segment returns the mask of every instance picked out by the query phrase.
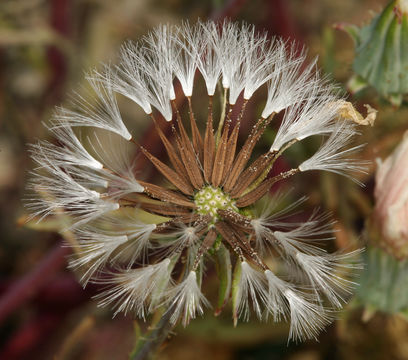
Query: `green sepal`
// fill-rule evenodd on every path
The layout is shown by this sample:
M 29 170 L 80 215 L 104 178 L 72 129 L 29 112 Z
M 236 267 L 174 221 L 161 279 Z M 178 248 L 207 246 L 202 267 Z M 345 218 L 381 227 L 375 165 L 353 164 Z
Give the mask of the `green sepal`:
M 196 270 L 196 277 L 198 286 L 201 288 L 202 284 L 203 274 L 203 264 L 201 260 Z
M 156 284 L 155 288 L 152 293 L 151 307 L 150 311 L 151 310 L 158 306 L 161 300 L 163 294 L 170 278 L 175 265 L 177 262 L 179 258 L 180 254 L 177 254 L 170 258 L 170 262 L 167 269 L 168 271 L 168 279 L 164 279 Z
M 218 250 L 215 254 L 216 269 L 219 281 L 219 288 L 217 306 L 214 315 L 217 316 L 221 313 L 228 301 L 231 293 L 232 273 L 232 266 L 229 252 L 227 248 L 222 244 L 221 244 Z
M 232 286 L 232 302 L 233 320 L 234 326 L 237 326 L 238 318 L 238 306 L 239 306 L 238 302 L 238 298 L 240 294 L 240 290 L 239 285 L 241 280 L 242 272 L 241 261 L 237 260 L 234 271 L 233 275 Z

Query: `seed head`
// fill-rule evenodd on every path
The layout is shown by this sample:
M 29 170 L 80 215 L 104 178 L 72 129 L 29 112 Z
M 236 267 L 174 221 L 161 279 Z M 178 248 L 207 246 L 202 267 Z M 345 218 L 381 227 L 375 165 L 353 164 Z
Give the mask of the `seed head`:
M 357 266 L 348 263 L 359 251 L 348 254 L 327 254 L 321 241 L 333 238 L 327 216 L 315 213 L 304 223 L 287 222 L 290 211 L 300 204 L 304 199 L 278 211 L 277 199 L 269 194 L 273 184 L 311 170 L 323 170 L 343 174 L 365 171 L 360 162 L 346 158 L 359 147 L 348 149 L 348 144 L 355 133 L 355 125 L 338 116 L 342 104 L 333 86 L 319 76 L 314 62 L 304 67 L 305 54 L 294 45 L 255 31 L 253 26 L 226 22 L 220 25 L 210 22 L 199 22 L 195 25 L 161 26 L 137 43 L 126 42 L 121 51 L 119 64 L 93 72 L 87 77 L 95 95 L 93 100 L 77 95 L 71 109 L 60 108 L 55 113 L 50 129 L 60 142 L 60 147 L 44 141 L 32 146 L 32 156 L 38 165 L 31 186 L 39 194 L 28 202 L 36 218 L 65 213 L 71 221 L 69 227 L 77 237 L 75 257 L 71 260 L 71 267 L 82 270 L 84 284 L 90 281 L 109 287 L 97 297 L 101 305 L 111 305 L 116 311 L 131 312 L 143 318 L 163 305 L 172 313 L 171 321 L 186 324 L 210 304 L 200 289 L 205 279 L 203 269 L 216 261 L 224 280 L 216 313 L 220 312 L 231 296 L 234 322 L 241 318 L 248 320 L 252 308 L 257 317 L 291 321 L 290 337 L 294 339 L 316 338 L 319 332 L 333 317 L 333 308 L 340 308 L 347 299 L 353 283 L 343 277 Z M 137 139 L 123 121 L 117 101 L 117 96 L 124 96 L 136 103 L 150 118 L 167 153 L 168 162 L 155 157 L 148 149 L 137 144 Z M 288 147 L 308 137 L 319 135 L 324 140 L 320 150 L 296 167 L 272 177 L 268 176 L 276 161 Z M 252 95 L 262 86 L 268 89 L 264 108 L 248 135 L 241 132 L 241 123 Z M 265 130 L 279 111 L 283 113 L 282 122 L 270 147 L 254 157 L 254 149 Z M 146 157 L 162 176 L 149 182 L 142 172 L 135 172 L 135 153 Z M 194 102 L 194 83 L 198 72 L 204 80 L 209 99 Z M 188 104 L 188 128 L 178 108 L 181 99 Z M 216 103 L 215 88 L 220 82 L 223 101 Z M 92 127 L 89 137 L 79 136 L 81 127 Z M 174 90 L 175 77 L 181 85 L 184 96 Z M 259 212 L 259 199 L 271 204 Z M 171 138 L 164 130 L 165 121 L 170 122 Z M 282 271 L 275 271 L 271 264 L 281 262 Z M 215 132 L 214 115 L 221 116 Z M 196 119 L 196 114 L 205 112 L 205 119 Z M 192 110 L 201 106 L 199 113 Z M 230 264 L 235 267 L 233 276 Z

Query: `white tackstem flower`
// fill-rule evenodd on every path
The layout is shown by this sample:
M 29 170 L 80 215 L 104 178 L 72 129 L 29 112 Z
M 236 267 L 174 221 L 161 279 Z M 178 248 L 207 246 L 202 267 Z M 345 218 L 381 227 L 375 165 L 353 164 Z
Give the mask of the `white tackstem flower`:
M 249 318 L 249 302 L 252 301 L 252 306 L 259 319 L 262 319 L 262 304 L 268 304 L 268 291 L 266 279 L 264 273 L 254 269 L 245 261 L 240 263 L 241 271 L 240 280 L 238 286 L 238 292 L 236 296 L 236 308 L 235 310 L 238 316 L 243 318 L 247 322 Z
M 54 115 L 54 122 L 53 127 L 56 128 L 70 126 L 87 126 L 99 128 L 116 133 L 127 140 L 131 140 L 132 136 L 127 129 L 123 122 L 113 89 L 107 84 L 102 83 L 91 76 L 88 76 L 88 81 L 92 88 L 95 95 L 94 102 L 88 101 L 82 96 L 77 94 L 72 104 L 78 109 L 74 111 L 63 107 L 58 108 Z
M 166 259 L 156 264 L 150 265 L 137 269 L 124 269 L 118 273 L 109 273 L 107 278 L 96 282 L 102 284 L 109 286 L 110 288 L 94 297 L 99 300 L 99 306 L 104 306 L 111 305 L 115 311 L 115 315 L 120 312 L 128 313 L 129 312 L 134 312 L 140 317 L 145 318 L 146 315 L 154 311 L 157 305 L 157 300 L 163 299 L 163 293 L 157 293 L 157 289 L 164 290 L 169 286 L 171 282 L 169 266 L 171 262 L 170 259 Z
M 345 148 L 349 144 L 355 134 L 354 126 L 344 123 L 339 123 L 334 129 L 330 136 L 314 155 L 302 163 L 299 167 L 299 171 L 321 170 L 333 172 L 342 175 L 347 176 L 357 182 L 359 181 L 355 179 L 349 173 L 365 173 L 367 162 L 347 158 L 348 156 L 361 149 L 364 145 L 360 145 L 350 148 Z
M 183 326 L 186 326 L 190 320 L 195 318 L 196 314 L 203 315 L 203 306 L 210 307 L 209 303 L 202 293 L 198 285 L 195 271 L 190 271 L 187 277 L 179 284 L 170 289 L 165 296 L 168 300 L 169 310 L 172 314 L 169 320 L 174 324 L 181 318 Z

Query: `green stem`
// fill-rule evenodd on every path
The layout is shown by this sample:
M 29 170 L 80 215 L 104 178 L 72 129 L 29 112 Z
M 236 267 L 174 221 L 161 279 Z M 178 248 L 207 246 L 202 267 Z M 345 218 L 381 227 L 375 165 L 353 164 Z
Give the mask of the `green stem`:
M 142 335 L 137 342 L 134 349 L 130 355 L 129 360 L 147 360 L 152 359 L 157 352 L 159 348 L 164 342 L 168 336 L 174 325 L 170 323 L 171 312 L 167 311 L 161 318 L 159 322 L 155 325 L 153 329 Z

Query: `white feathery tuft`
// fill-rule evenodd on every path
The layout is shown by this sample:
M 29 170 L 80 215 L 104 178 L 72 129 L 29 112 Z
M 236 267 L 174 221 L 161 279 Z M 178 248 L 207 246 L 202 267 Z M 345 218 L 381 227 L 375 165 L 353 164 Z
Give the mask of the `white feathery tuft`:
M 253 31 L 249 34 L 245 35 L 249 38 L 244 41 L 245 69 L 245 75 L 243 79 L 244 87 L 244 99 L 249 100 L 257 89 L 260 87 L 273 77 L 274 71 L 274 64 L 279 60 L 278 42 L 275 42 L 275 39 L 268 40 L 266 33 L 255 37 Z
M 180 283 L 169 290 L 164 297 L 168 299 L 166 302 L 169 306 L 167 311 L 173 312 L 170 318 L 170 322 L 174 324 L 181 318 L 183 326 L 187 326 L 190 320 L 195 318 L 197 314 L 202 315 L 203 313 L 203 306 L 210 307 L 209 303 L 202 293 L 198 285 L 195 271 L 190 271 L 187 277 Z
M 269 77 L 268 86 L 268 93 L 265 107 L 262 113 L 262 117 L 266 119 L 273 113 L 277 113 L 305 97 L 310 90 L 311 85 L 313 85 L 313 80 L 310 79 L 313 72 L 316 60 L 300 73 L 306 58 L 306 54 L 303 50 L 298 53 L 297 45 L 293 44 L 288 50 L 286 41 L 280 40 L 275 44 L 273 62 L 274 67 Z
M 58 214 L 62 211 L 66 210 L 74 217 L 74 222 L 71 227 L 77 227 L 101 216 L 106 213 L 119 209 L 119 204 L 111 201 L 102 199 L 101 194 L 94 190 L 89 189 L 73 178 L 69 172 L 52 164 L 44 153 L 40 163 L 40 169 L 35 173 L 31 183 L 29 186 L 39 194 L 38 196 L 28 200 L 27 207 L 33 212 L 33 216 L 40 216 L 40 220 L 45 217 L 51 214 Z M 44 174 L 42 170 L 44 170 L 49 174 Z
M 104 166 L 89 153 L 82 144 L 77 137 L 70 126 L 64 126 L 61 123 L 61 126 L 52 130 L 52 131 L 57 139 L 63 146 L 58 146 L 46 141 L 41 141 L 38 143 L 30 146 L 30 151 L 33 158 L 46 154 L 49 160 L 57 166 L 82 166 L 89 167 L 93 169 L 100 169 Z M 43 161 L 37 161 L 37 163 L 41 163 Z
M 57 109 L 54 115 L 53 128 L 72 126 L 87 126 L 99 128 L 116 133 L 128 141 L 132 139 L 132 136 L 127 129 L 123 122 L 118 106 L 114 92 L 108 82 L 104 83 L 89 75 L 87 79 L 92 88 L 95 95 L 93 103 L 89 101 L 79 94 L 73 99 L 73 106 L 77 108 L 75 111 L 61 107 Z
M 268 309 L 272 314 L 275 321 L 280 321 L 282 317 L 285 321 L 290 315 L 290 327 L 289 340 L 301 341 L 310 338 L 316 339 L 320 331 L 333 320 L 329 310 L 325 308 L 320 304 L 319 299 L 312 294 L 305 293 L 295 288 L 293 284 L 287 282 L 279 278 L 269 270 L 265 270 L 265 275 L 268 281 Z
M 204 22 L 199 21 L 192 31 L 202 33 L 202 38 L 198 50 L 200 56 L 197 59 L 198 63 L 197 64 L 198 68 L 206 83 L 207 91 L 209 96 L 214 96 L 215 91 L 218 80 L 221 74 L 222 64 L 222 59 L 219 55 L 220 50 L 218 29 L 216 24 L 212 21 Z
M 357 284 L 345 278 L 344 275 L 345 275 L 352 270 L 362 268 L 359 263 L 352 263 L 361 252 L 361 250 L 357 250 L 346 254 L 335 254 L 311 255 L 298 252 L 296 256 L 296 260 L 306 275 L 315 290 L 317 296 L 319 290 L 325 294 L 330 302 L 337 308 L 342 308 L 342 303 L 346 302 L 345 296 L 351 294 L 351 291 Z
M 109 65 L 105 65 L 102 71 L 93 70 L 92 76 L 95 80 L 105 84 L 108 87 L 112 88 L 112 90 L 128 98 L 140 106 L 146 114 L 151 114 L 152 110 L 146 90 L 146 79 L 143 72 L 143 68 L 140 64 L 138 57 L 131 55 L 133 54 L 141 54 L 144 51 L 137 45 L 129 42 L 122 46 L 121 53 L 121 62 L 113 68 Z
M 220 55 L 222 58 L 222 84 L 225 89 L 229 89 L 229 104 L 234 105 L 238 97 L 244 88 L 245 84 L 246 67 L 251 64 L 246 63 L 249 59 L 245 53 L 249 45 L 245 43 L 245 40 L 249 39 L 251 31 L 254 36 L 254 28 L 243 24 L 242 27 L 242 33 L 237 25 L 224 22 L 221 37 L 220 50 Z
M 84 288 L 91 278 L 97 272 L 104 266 L 112 256 L 112 255 L 121 245 L 125 244 L 128 240 L 127 236 L 123 235 L 118 235 L 104 232 L 98 229 L 94 229 L 91 227 L 80 228 L 75 230 L 76 239 L 78 240 L 78 245 L 79 255 L 75 255 L 70 261 L 69 266 L 71 268 L 82 268 L 85 270 L 79 281 L 83 284 Z
M 197 250 L 200 245 L 200 238 L 197 234 L 202 228 L 198 226 L 196 227 L 179 222 L 181 223 L 174 224 L 174 230 L 168 234 L 160 236 L 160 241 L 158 241 L 157 248 L 161 250 L 165 256 L 170 256 L 181 253 L 183 249 L 187 248 L 187 268 L 193 263 Z
M 313 135 L 325 135 L 333 132 L 337 118 L 340 105 L 336 103 L 337 97 L 332 94 L 332 89 L 326 84 L 324 87 L 320 82 L 316 80 L 312 84 L 308 90 L 307 95 L 303 94 L 297 99 L 295 104 L 287 108 L 283 120 L 272 145 L 270 151 L 277 151 L 282 148 L 285 144 L 293 140 L 299 141 Z
M 99 301 L 98 306 L 112 306 L 115 311 L 114 316 L 122 311 L 125 315 L 129 312 L 135 312 L 139 317 L 144 318 L 156 309 L 158 299 L 163 300 L 163 292 L 159 293 L 157 290 L 166 290 L 169 286 L 171 282 L 169 266 L 171 262 L 169 258 L 155 264 L 136 269 L 122 269 L 117 273 L 107 273 L 108 277 L 100 279 L 94 282 L 111 287 L 94 297 Z
M 150 102 L 163 116 L 167 121 L 171 121 L 173 114 L 170 100 L 175 100 L 175 93 L 173 84 L 175 61 L 179 55 L 180 49 L 175 46 L 176 41 L 169 25 L 162 25 L 154 30 L 144 38 L 144 52 L 140 54 L 136 54 L 132 53 L 131 55 L 140 61 L 140 66 L 142 66 L 145 77 L 146 92 Z
M 279 278 L 270 270 L 265 270 L 264 274 L 267 280 L 268 288 L 268 293 L 266 307 L 267 305 L 268 312 L 272 314 L 274 321 L 281 321 L 282 317 L 285 321 L 288 317 L 289 309 L 288 304 L 286 300 L 285 291 L 289 289 L 289 290 L 293 290 L 293 285 Z
M 103 219 L 105 223 L 107 223 L 114 227 L 116 235 L 124 235 L 127 237 L 128 241 L 115 256 L 112 260 L 123 261 L 127 263 L 130 268 L 136 261 L 143 264 L 146 264 L 147 254 L 148 250 L 153 247 L 151 240 L 152 232 L 157 228 L 157 224 L 144 223 L 137 217 L 136 214 L 127 214 L 127 216 L 107 216 Z
M 316 302 L 313 298 L 309 299 L 310 295 L 308 296 L 299 292 L 288 289 L 285 292 L 285 296 L 289 304 L 290 310 L 291 323 L 290 325 L 289 340 L 301 341 L 312 338 L 317 339 L 318 334 L 332 321 L 332 317 L 329 314 L 328 310 L 324 308 L 321 304 Z
M 254 26 L 243 24 L 241 28 L 224 26 L 226 32 L 230 32 L 229 36 L 225 35 L 225 41 L 229 43 L 232 41 L 237 42 L 230 45 L 223 44 L 223 50 L 222 55 L 224 58 L 223 65 L 223 82 L 224 88 L 229 88 L 229 103 L 233 106 L 244 89 L 244 97 L 247 101 L 258 88 L 268 80 L 272 75 L 272 66 L 275 55 L 275 49 L 267 39 L 267 34 L 256 34 Z
M 231 84 L 233 87 L 233 92 L 235 91 L 234 87 L 238 85 L 238 84 L 232 80 L 235 74 L 239 69 L 241 65 L 243 57 L 243 49 L 241 45 L 239 28 L 237 24 L 228 21 L 224 21 L 220 30 L 216 35 L 217 37 L 215 42 L 218 48 L 221 63 L 222 85 L 224 89 L 230 89 L 231 93 Z
M 114 138 L 111 133 L 106 137 L 102 138 L 95 134 L 95 141 L 89 141 L 98 159 L 103 163 L 105 168 L 95 173 L 95 176 L 101 176 L 106 180 L 109 187 L 109 195 L 115 199 L 130 193 L 141 193 L 144 189 L 137 180 L 135 176 L 135 169 L 136 161 L 131 159 L 131 153 L 128 142 L 124 142 L 121 138 Z
M 292 229 L 300 224 L 283 220 L 293 214 L 293 210 L 301 204 L 305 202 L 307 198 L 303 197 L 281 209 L 282 210 L 276 210 L 285 195 L 277 193 L 260 212 L 255 212 L 255 216 L 251 221 L 251 225 L 255 233 L 256 247 L 260 254 L 266 254 L 266 251 L 270 244 L 273 244 L 276 240 L 273 234 L 273 228 L 283 228 Z
M 332 223 L 325 223 L 321 221 L 327 219 L 330 215 L 323 215 L 319 218 L 312 215 L 310 219 L 299 226 L 289 231 L 273 231 L 273 237 L 278 241 L 274 244 L 279 246 L 280 252 L 285 259 L 289 258 L 293 259 L 299 251 L 311 255 L 325 254 L 327 252 L 316 244 L 316 242 L 321 241 L 332 240 L 333 236 Z
M 258 318 L 262 320 L 262 304 L 268 304 L 268 292 L 266 279 L 264 273 L 263 273 L 252 268 L 245 260 L 240 263 L 241 269 L 241 273 L 238 285 L 238 292 L 236 296 L 236 309 L 234 309 L 237 315 L 247 321 L 249 320 L 249 299 L 251 299 L 253 308 Z
M 303 162 L 299 167 L 299 171 L 321 170 L 328 171 L 349 177 L 356 182 L 362 184 L 348 173 L 366 173 L 368 162 L 366 162 L 354 159 L 348 159 L 347 157 L 361 149 L 365 145 L 360 145 L 349 148 L 345 148 L 349 144 L 355 134 L 354 127 L 349 123 L 342 122 L 338 124 L 334 129 L 331 135 L 312 157 Z
M 177 55 L 174 62 L 174 72 L 182 87 L 184 93 L 186 97 L 192 96 L 193 90 L 195 73 L 198 67 L 199 60 L 202 55 L 203 32 L 199 26 L 193 27 L 186 21 L 180 28 L 174 39 L 179 47 L 180 45 L 180 50 Z

